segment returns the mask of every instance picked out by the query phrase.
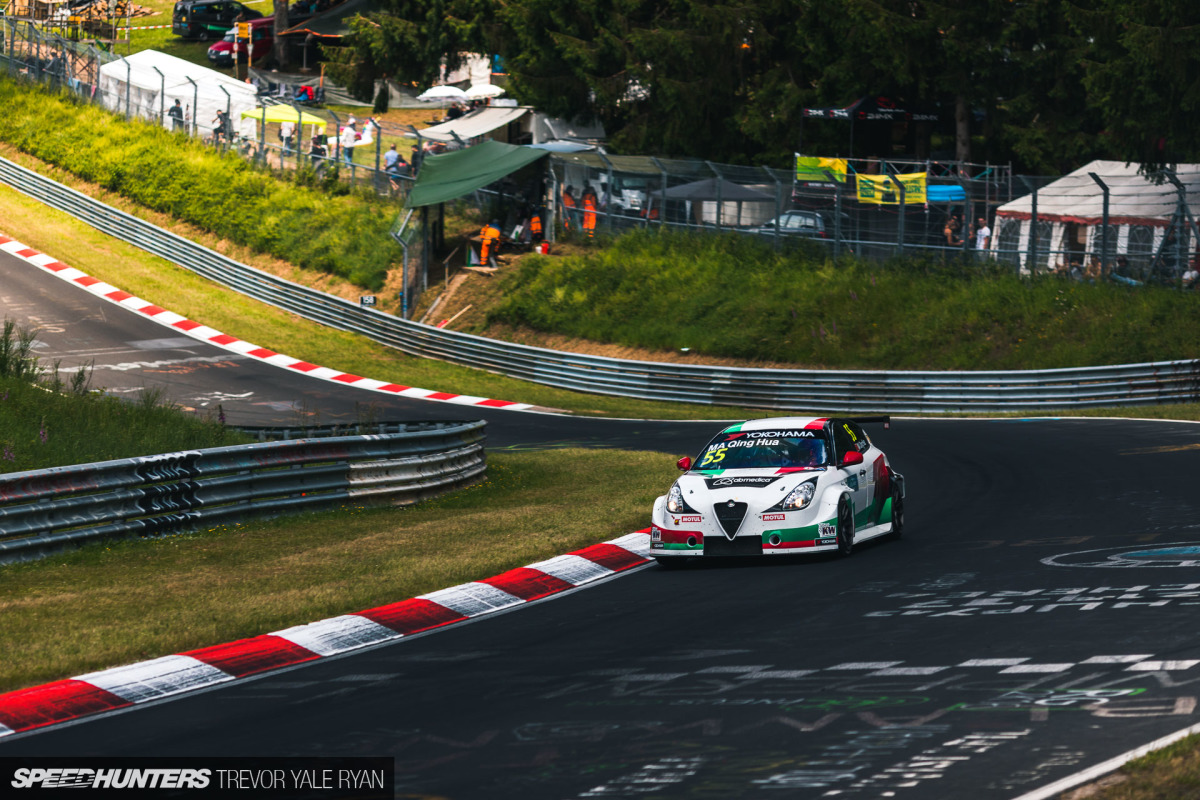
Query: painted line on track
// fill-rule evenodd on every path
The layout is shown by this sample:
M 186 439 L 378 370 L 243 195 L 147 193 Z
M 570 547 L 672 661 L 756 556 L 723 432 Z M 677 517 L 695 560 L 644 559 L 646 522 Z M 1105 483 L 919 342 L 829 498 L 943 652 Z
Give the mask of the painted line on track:
M 321 620 L 254 637 L 82 675 L 0 695 L 0 738 L 117 710 L 357 650 L 474 619 L 567 592 L 651 563 L 648 529 L 491 577 L 374 608 Z
M 0 233 L 0 249 L 95 296 L 137 313 L 166 327 L 227 351 L 328 382 L 377 392 L 389 395 L 469 407 L 483 407 L 517 411 L 535 410 L 534 405 L 491 398 L 449 393 L 401 385 L 342 372 L 303 361 L 239 339 L 211 328 L 132 295 L 8 237 Z

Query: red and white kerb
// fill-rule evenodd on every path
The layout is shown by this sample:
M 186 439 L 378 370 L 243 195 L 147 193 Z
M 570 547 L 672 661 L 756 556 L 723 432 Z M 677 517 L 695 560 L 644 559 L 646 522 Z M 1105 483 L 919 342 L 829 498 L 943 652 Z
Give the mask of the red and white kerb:
M 96 672 L 0 695 L 0 737 L 119 709 L 409 636 L 510 608 L 553 595 L 650 563 L 648 529 L 488 578 L 371 609 L 318 621 L 255 637 Z

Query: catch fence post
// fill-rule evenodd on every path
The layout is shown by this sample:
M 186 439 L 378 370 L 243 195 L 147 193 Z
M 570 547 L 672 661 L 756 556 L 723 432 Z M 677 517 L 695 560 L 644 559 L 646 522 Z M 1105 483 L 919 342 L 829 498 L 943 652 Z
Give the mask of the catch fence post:
M 898 244 L 897 255 L 903 257 L 905 246 L 904 242 L 905 236 L 905 220 L 906 194 L 904 184 L 896 178 L 895 174 L 885 171 L 885 175 L 894 183 L 897 188 L 899 195 L 899 208 L 900 210 L 898 224 Z
M 1102 274 L 1107 272 L 1109 265 L 1110 210 L 1110 189 L 1095 172 L 1088 172 L 1089 177 L 1100 187 L 1103 194 L 1101 241 L 1101 260 Z

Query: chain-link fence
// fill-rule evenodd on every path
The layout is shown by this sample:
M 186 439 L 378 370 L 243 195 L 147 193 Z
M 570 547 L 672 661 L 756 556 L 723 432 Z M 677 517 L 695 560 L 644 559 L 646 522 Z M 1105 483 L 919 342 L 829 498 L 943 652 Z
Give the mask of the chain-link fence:
M 1188 165 L 1150 175 L 1140 175 L 1137 166 L 1099 160 L 1067 176 L 1017 176 L 1008 165 L 869 159 L 819 159 L 831 164 L 821 174 L 697 161 L 585 153 L 552 156 L 546 202 L 558 229 L 586 237 L 638 227 L 670 228 L 700 232 L 733 232 L 760 237 L 781 247 L 818 246 L 836 256 L 847 252 L 877 260 L 905 254 L 1007 265 L 1021 274 L 1053 273 L 1081 280 L 1107 279 L 1132 285 L 1147 281 L 1200 289 L 1195 261 L 1200 234 L 1191 207 L 1200 201 L 1200 166 Z
M 552 157 L 555 217 L 561 229 L 574 230 L 584 236 L 636 227 L 664 227 L 700 231 L 732 231 L 766 238 L 780 246 L 793 246 L 807 239 L 838 254 L 852 252 L 867 257 L 887 257 L 906 250 L 952 251 L 975 246 L 968 236 L 970 220 L 991 215 L 1000 204 L 1013 198 L 1010 169 L 985 164 L 843 160 L 840 172 L 801 181 L 793 171 L 691 160 L 607 155 L 589 152 Z M 859 182 L 882 182 L 883 193 L 866 201 L 856 193 Z M 917 173 L 921 174 L 920 195 L 898 200 Z M 957 235 L 946 236 L 947 223 L 956 219 Z
M 406 145 L 402 138 L 412 136 L 408 129 L 367 118 L 356 119 L 354 129 L 347 137 L 345 130 L 351 119 L 304 101 L 299 86 L 259 81 L 249 84 L 227 77 L 215 82 L 210 71 L 197 67 L 193 74 L 133 56 L 127 59 L 83 42 L 73 41 L 29 22 L 0 17 L 0 70 L 11 78 L 67 90 L 78 99 L 126 116 L 156 122 L 169 129 L 201 138 L 219 149 L 233 149 L 243 156 L 278 169 L 309 168 L 317 180 L 342 182 L 386 196 L 406 196 L 412 181 L 408 152 L 391 171 L 386 153 L 395 142 L 398 154 Z M 266 108 L 280 106 L 296 111 L 295 123 L 275 112 L 268 119 Z

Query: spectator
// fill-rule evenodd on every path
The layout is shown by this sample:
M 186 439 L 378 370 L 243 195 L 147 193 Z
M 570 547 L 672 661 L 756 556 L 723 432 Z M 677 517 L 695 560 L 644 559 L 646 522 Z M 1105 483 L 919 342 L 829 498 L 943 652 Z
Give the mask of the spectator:
M 402 157 L 396 149 L 396 145 L 393 144 L 385 157 L 386 170 L 389 176 L 389 184 L 392 195 L 398 193 L 401 189 L 401 178 L 408 175 L 410 170 L 410 166 Z
M 1200 289 L 1200 272 L 1196 261 L 1193 261 L 1182 275 L 1182 289 Z
M 285 120 L 280 124 L 279 135 L 283 148 L 283 153 L 286 154 L 290 152 L 292 148 L 293 138 L 296 124 L 289 120 Z
M 213 145 L 219 145 L 227 141 L 229 126 L 229 118 L 227 113 L 223 110 L 218 110 L 216 116 L 211 122 L 215 123 L 213 130 L 212 137 Z
M 312 138 L 309 155 L 313 165 L 314 172 L 319 176 L 323 174 L 327 161 L 328 151 L 323 136 L 315 134 Z
M 991 230 L 987 223 L 986 217 L 981 216 L 976 221 L 974 246 L 976 250 L 983 251 L 989 249 L 991 234 Z
M 962 245 L 962 239 L 960 236 L 961 224 L 957 215 L 951 214 L 947 220 L 943 230 L 943 234 L 949 246 L 954 247 Z
M 346 165 L 349 166 L 353 164 L 353 149 L 356 145 L 358 138 L 358 133 L 356 129 L 356 120 L 352 115 L 342 131 L 340 141 L 343 159 Z
M 184 112 L 179 99 L 176 99 L 173 106 L 168 110 L 168 116 L 171 121 L 171 126 L 173 131 L 180 131 L 184 126 Z

